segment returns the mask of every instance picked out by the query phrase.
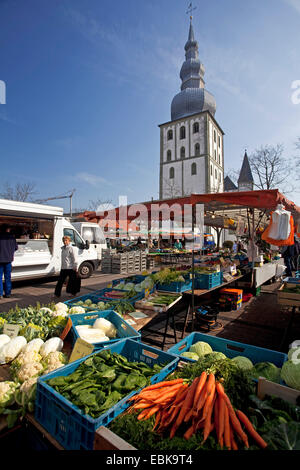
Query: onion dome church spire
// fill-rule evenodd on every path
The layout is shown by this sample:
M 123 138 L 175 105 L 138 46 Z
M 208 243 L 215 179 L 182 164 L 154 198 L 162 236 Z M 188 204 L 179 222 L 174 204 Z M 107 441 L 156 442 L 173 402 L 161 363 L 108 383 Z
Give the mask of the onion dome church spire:
M 214 117 L 216 110 L 216 106 L 215 97 L 204 88 L 205 84 L 204 79 L 205 70 L 203 65 L 200 61 L 198 51 L 198 43 L 195 39 L 192 21 L 192 17 L 190 17 L 190 23 L 188 39 L 185 45 L 185 60 L 181 68 L 180 77 L 182 82 L 181 87 L 181 92 L 179 93 L 173 98 L 171 106 L 171 119 L 174 120 L 197 113 L 204 111 L 209 111 Z

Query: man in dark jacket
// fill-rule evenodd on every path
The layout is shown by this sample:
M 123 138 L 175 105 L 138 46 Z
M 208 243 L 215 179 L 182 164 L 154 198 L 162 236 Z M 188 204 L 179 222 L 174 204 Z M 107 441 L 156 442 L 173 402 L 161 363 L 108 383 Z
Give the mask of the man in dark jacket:
M 1 226 L 0 241 L 0 299 L 3 295 L 3 274 L 5 279 L 4 289 L 5 293 L 4 297 L 6 298 L 10 297 L 11 293 L 11 275 L 12 263 L 14 259 L 14 254 L 18 247 L 14 236 L 10 232 L 10 227 L 6 226 Z

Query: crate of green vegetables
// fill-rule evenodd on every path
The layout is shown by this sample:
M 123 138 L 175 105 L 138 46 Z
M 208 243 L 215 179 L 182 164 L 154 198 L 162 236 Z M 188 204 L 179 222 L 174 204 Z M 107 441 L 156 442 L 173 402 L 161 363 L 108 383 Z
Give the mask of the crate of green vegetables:
M 191 363 L 195 362 L 200 358 L 209 354 L 213 354 L 216 361 L 228 358 L 232 360 L 238 367 L 251 371 L 256 382 L 259 376 L 265 377 L 269 380 L 279 383 L 283 383 L 281 379 L 281 368 L 288 358 L 287 354 L 272 350 L 213 336 L 204 333 L 194 332 L 167 350 L 168 352 L 177 355 L 182 361 Z
M 176 369 L 179 360 L 176 356 L 136 341 L 129 339 L 120 341 L 109 347 L 73 362 L 46 375 L 39 377 L 37 383 L 35 409 L 35 419 L 67 450 L 93 450 L 95 430 L 101 426 L 106 426 L 117 416 L 130 406 L 128 399 L 147 385 L 156 383 L 161 381 Z
M 70 333 L 72 344 L 74 345 L 77 339 L 80 338 L 94 345 L 94 350 L 100 349 L 123 339 L 132 339 L 140 341 L 142 336 L 118 314 L 112 310 L 106 310 L 101 312 L 89 313 L 70 315 L 70 318 L 72 322 Z

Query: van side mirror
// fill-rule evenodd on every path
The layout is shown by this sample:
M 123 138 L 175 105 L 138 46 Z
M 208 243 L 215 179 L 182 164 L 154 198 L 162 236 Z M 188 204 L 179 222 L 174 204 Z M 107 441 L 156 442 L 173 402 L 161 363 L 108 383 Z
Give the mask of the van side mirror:
M 87 239 L 85 245 L 85 249 L 89 249 L 90 247 L 90 243 Z

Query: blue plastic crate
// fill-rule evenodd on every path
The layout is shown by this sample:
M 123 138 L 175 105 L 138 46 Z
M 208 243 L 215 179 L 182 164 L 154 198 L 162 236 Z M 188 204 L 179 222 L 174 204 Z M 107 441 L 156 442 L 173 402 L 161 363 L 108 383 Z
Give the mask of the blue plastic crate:
M 139 300 L 144 297 L 144 291 L 137 293 L 133 297 L 125 299 L 117 299 L 114 297 L 104 297 L 104 294 L 108 292 L 108 293 L 112 291 L 125 292 L 122 290 L 111 288 L 102 288 L 104 289 L 94 291 L 90 294 L 83 295 L 64 302 L 66 305 L 71 306 L 75 304 L 79 301 L 83 301 L 83 302 L 89 299 L 94 303 L 100 302 L 109 302 L 115 300 L 121 301 L 119 302 L 125 301 L 129 302 L 133 304 L 138 300 Z
M 71 306 L 75 304 L 79 301 L 83 301 L 90 300 L 94 303 L 101 301 L 101 294 L 102 296 L 104 291 L 105 293 L 105 289 L 100 289 L 102 290 L 96 290 L 89 294 L 82 295 L 71 299 L 64 302 L 66 305 Z
M 105 293 L 108 293 L 114 291 L 122 292 L 124 293 L 125 291 L 120 289 L 108 288 L 104 289 L 103 288 L 99 301 L 112 301 L 116 300 L 122 302 L 122 301 L 126 301 L 133 304 L 138 300 L 142 299 L 145 296 L 144 291 L 140 292 L 138 292 L 133 296 L 129 298 L 123 299 L 117 299 L 114 297 L 104 296 Z
M 175 345 L 168 349 L 168 352 L 179 355 L 181 360 L 188 362 L 195 362 L 194 360 L 180 356 L 182 353 L 188 351 L 193 344 L 199 341 L 207 342 L 213 350 L 224 353 L 229 359 L 238 356 L 244 356 L 250 359 L 255 364 L 259 362 L 270 362 L 281 368 L 283 364 L 287 359 L 287 354 L 247 344 L 212 336 L 208 334 L 196 332 L 193 332 L 185 338 Z
M 115 418 L 130 406 L 129 398 L 142 389 L 139 389 L 129 394 L 121 400 L 109 410 L 99 417 L 94 419 L 89 416 L 84 414 L 80 409 L 62 396 L 46 383 L 48 379 L 60 376 L 69 375 L 76 370 L 79 365 L 90 356 L 87 356 L 39 378 L 37 382 L 35 409 L 35 418 L 51 435 L 54 438 L 67 450 L 92 450 L 93 446 L 95 431 L 101 426 L 106 426 Z M 171 354 L 130 339 L 126 339 L 118 342 L 108 348 L 111 351 L 122 355 L 130 361 L 139 362 L 143 362 L 151 366 L 155 364 L 166 364 L 160 372 L 151 378 L 151 383 L 156 383 L 162 381 L 171 373 L 175 370 L 179 361 L 177 357 Z
M 79 335 L 76 329 L 76 326 L 86 324 L 92 325 L 97 318 L 104 318 L 108 320 L 116 326 L 117 332 L 117 337 L 108 341 L 104 341 L 96 343 L 93 343 L 95 350 L 101 349 L 105 346 L 110 345 L 124 339 L 131 339 L 141 341 L 141 334 L 137 331 L 130 325 L 119 315 L 115 311 L 111 310 L 100 311 L 96 312 L 89 315 L 88 313 L 71 315 L 70 316 L 72 322 L 72 326 L 70 332 L 71 340 L 73 345 L 80 336 Z
M 283 279 L 283 282 L 295 284 L 300 284 L 300 275 L 297 279 L 297 277 L 287 277 Z
M 134 284 L 138 284 L 142 282 L 148 275 L 147 276 L 135 274 L 134 275 L 119 279 L 116 279 L 112 281 L 112 285 L 115 286 L 123 282 L 127 283 L 128 282 L 133 282 Z
M 183 292 L 189 290 L 191 290 L 192 286 L 192 280 L 187 280 L 184 282 L 172 282 L 168 284 L 157 284 L 156 286 L 158 291 L 178 292 Z
M 222 284 L 223 280 L 223 273 L 221 270 L 220 272 L 210 273 L 195 273 L 195 289 L 210 289 L 218 286 Z

